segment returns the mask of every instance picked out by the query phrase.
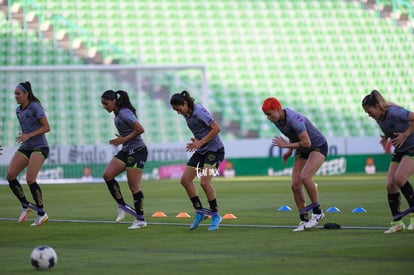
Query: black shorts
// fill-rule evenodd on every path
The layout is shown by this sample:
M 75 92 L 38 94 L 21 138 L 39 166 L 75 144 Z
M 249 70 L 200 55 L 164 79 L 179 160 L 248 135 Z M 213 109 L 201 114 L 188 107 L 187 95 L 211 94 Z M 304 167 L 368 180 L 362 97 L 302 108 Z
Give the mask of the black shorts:
M 218 151 L 212 152 L 214 151 L 209 151 L 204 154 L 202 154 L 195 152 L 192 156 L 187 163 L 187 166 L 196 168 L 200 168 L 204 166 L 205 164 L 212 167 L 217 169 L 222 161 L 224 160 L 225 153 L 224 148 L 220 148 Z
M 143 146 L 129 151 L 119 151 L 115 157 L 126 165 L 126 168 L 138 168 L 143 169 L 145 164 L 147 160 L 148 155 L 147 146 Z
M 393 162 L 400 163 L 403 157 L 406 156 L 413 158 L 414 158 L 414 148 L 412 148 L 406 151 L 397 153 L 395 152 L 393 153 L 391 162 Z
M 328 151 L 328 145 L 329 144 L 325 143 L 323 145 L 316 147 L 310 150 L 304 150 L 296 149 L 296 152 L 295 157 L 307 160 L 308 159 L 311 152 L 315 151 L 319 152 L 325 156 L 326 158 Z
M 32 153 L 39 153 L 45 158 L 43 159 L 47 159 L 47 158 L 49 154 L 49 147 L 45 147 L 33 149 L 25 149 L 20 147 L 18 150 L 18 152 L 19 152 L 25 156 L 29 159 Z

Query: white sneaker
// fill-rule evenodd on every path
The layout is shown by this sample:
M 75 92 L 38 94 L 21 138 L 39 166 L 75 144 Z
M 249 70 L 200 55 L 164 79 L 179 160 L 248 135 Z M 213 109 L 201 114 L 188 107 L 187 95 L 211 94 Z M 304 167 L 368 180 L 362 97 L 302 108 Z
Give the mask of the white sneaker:
M 118 222 L 122 221 L 125 217 L 125 211 L 119 207 L 118 210 L 118 215 L 115 221 L 115 222 L 119 223 Z
M 30 212 L 32 212 L 32 209 L 30 208 L 23 208 L 22 212 L 18 220 L 18 222 L 23 223 L 25 221 L 26 221 L 27 218 Z
M 323 220 L 324 216 L 324 214 L 322 210 L 321 214 L 312 214 L 310 221 L 306 223 L 306 228 L 312 228 L 316 226 L 319 222 L 319 221 Z
M 48 221 L 48 216 L 46 212 L 42 215 L 43 216 L 37 215 L 34 221 L 31 225 L 32 226 L 39 226 Z
M 412 230 L 414 230 L 414 214 L 412 214 L 414 213 L 410 214 L 410 222 L 407 228 L 407 229 L 411 231 Z
M 137 229 L 142 228 L 147 226 L 147 222 L 146 222 L 142 220 L 135 220 L 131 226 L 127 228 L 130 229 Z
M 305 221 L 301 221 L 298 226 L 297 228 L 293 229 L 293 232 L 297 232 L 304 231 L 306 228 L 306 226 L 305 226 L 307 222 Z
M 404 221 L 400 220 L 399 221 L 391 222 L 391 227 L 387 230 L 383 232 L 385 233 L 395 233 L 404 231 L 405 227 Z

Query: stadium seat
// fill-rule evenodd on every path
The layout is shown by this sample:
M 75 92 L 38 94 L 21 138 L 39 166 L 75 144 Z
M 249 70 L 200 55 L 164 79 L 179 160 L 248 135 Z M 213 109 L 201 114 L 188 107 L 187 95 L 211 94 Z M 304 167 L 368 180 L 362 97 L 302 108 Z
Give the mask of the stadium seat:
M 132 1 L 94 0 L 87 2 L 79 0 L 62 2 L 47 0 L 35 0 L 46 12 L 42 13 L 43 22 L 52 22 L 53 15 L 59 14 L 100 40 L 116 46 L 133 57 L 138 57 L 143 63 L 204 63 L 207 67 L 211 92 L 210 109 L 215 113 L 221 113 L 224 125 L 238 120 L 241 130 L 258 130 L 261 137 L 271 137 L 274 133 L 268 130 L 267 123 L 260 111 L 249 107 L 250 101 L 257 105 L 267 96 L 279 96 L 286 106 L 306 112 L 330 136 L 378 135 L 378 130 L 370 124 L 359 107 L 361 98 L 374 87 L 413 109 L 410 74 L 405 71 L 413 66 L 413 37 L 386 20 L 379 19 L 374 12 L 363 10 L 356 1 L 265 1 L 185 1 L 170 0 L 156 1 Z M 0 33 L 13 33 L 10 39 L 6 39 L 7 47 L 0 49 L 7 52 L 7 58 L 0 54 L 2 64 L 18 65 L 31 64 L 82 64 L 81 58 L 68 55 L 66 51 L 53 48 L 53 44 L 38 41 L 34 35 L 23 33 L 20 24 L 10 23 L 4 15 L 0 20 L 0 26 L 8 26 L 6 32 L 0 27 Z M 82 78 L 69 79 L 57 86 L 58 91 L 69 90 L 73 93 L 88 90 L 98 91 L 94 96 L 98 98 L 103 89 L 123 86 L 115 78 L 97 74 L 89 76 L 93 81 Z M 146 117 L 147 113 L 140 111 L 144 121 L 150 121 L 154 127 L 168 127 L 161 132 L 171 134 L 168 123 L 161 119 L 152 121 Z M 342 128 L 352 128 L 355 119 L 360 120 L 361 126 L 358 131 L 343 131 Z M 114 59 L 120 56 L 106 49 L 107 56 Z M 87 105 L 99 108 L 92 99 L 86 98 Z M 223 129 L 223 137 L 235 138 L 232 134 Z M 69 99 L 67 103 L 82 107 L 76 100 Z M 168 102 L 163 102 L 157 107 L 169 109 Z M 338 120 L 343 120 L 343 127 L 334 128 Z M 17 7 L 24 5 L 24 0 L 14 1 Z M 165 139 L 154 135 L 154 142 Z M 99 120 L 99 112 L 94 111 L 93 116 Z M 129 62 L 134 59 L 122 58 L 121 62 Z M 349 116 L 349 110 L 361 115 Z M 154 115 L 163 116 L 171 114 L 160 113 Z M 53 82 L 50 78 L 41 83 Z M 93 131 L 92 135 L 104 135 Z M 129 86 L 122 87 L 133 92 Z M 187 81 L 198 81 L 190 77 Z

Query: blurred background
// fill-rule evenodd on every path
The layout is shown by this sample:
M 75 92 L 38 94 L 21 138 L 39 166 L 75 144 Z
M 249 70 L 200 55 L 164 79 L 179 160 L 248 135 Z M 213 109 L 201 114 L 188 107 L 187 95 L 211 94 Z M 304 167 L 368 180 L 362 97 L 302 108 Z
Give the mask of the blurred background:
M 276 128 L 262 115 L 261 105 L 265 97 L 277 96 L 284 106 L 297 110 L 309 117 L 338 149 L 330 154 L 353 155 L 359 149 L 349 150 L 349 146 L 377 143 L 380 132 L 376 123 L 365 114 L 361 107 L 361 99 L 373 89 L 380 91 L 385 98 L 414 111 L 414 91 L 412 80 L 414 69 L 413 0 L 217 0 L 213 1 L 191 0 L 88 0 L 61 1 L 57 0 L 0 0 L 0 103 L 1 115 L 0 143 L 6 148 L 0 164 L 0 179 L 4 177 L 8 161 L 18 146 L 15 141 L 19 128 L 15 112 L 14 89 L 19 82 L 31 81 L 34 93 L 40 98 L 48 116 L 52 131 L 46 135 L 53 150 L 47 164 L 53 168 L 76 165 L 65 178 L 80 177 L 83 166 L 97 166 L 92 171 L 94 177 L 100 177 L 101 168 L 114 152 L 107 144 L 116 132 L 113 123 L 113 115 L 109 115 L 101 107 L 100 96 L 106 89 L 127 90 L 138 112 L 138 116 L 146 131 L 143 137 L 149 147 L 153 149 L 148 166 L 151 174 L 161 167 L 156 162 L 182 163 L 187 155 L 180 149 L 191 136 L 183 119 L 170 109 L 169 98 L 174 93 L 187 90 L 201 103 L 207 107 L 222 127 L 221 136 L 228 146 L 228 158 L 269 157 L 267 144 L 260 155 L 250 154 L 240 155 L 232 152 L 247 150 L 244 141 L 250 140 L 252 149 L 277 134 Z M 382 154 L 380 149 L 362 153 Z M 236 174 L 243 174 L 248 168 L 238 169 Z

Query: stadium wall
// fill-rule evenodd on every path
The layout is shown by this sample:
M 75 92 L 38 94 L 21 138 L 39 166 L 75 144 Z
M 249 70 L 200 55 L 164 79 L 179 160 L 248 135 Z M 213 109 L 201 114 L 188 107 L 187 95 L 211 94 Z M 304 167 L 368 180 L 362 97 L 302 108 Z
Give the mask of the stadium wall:
M 39 182 L 70 182 L 89 181 L 102 182 L 101 176 L 106 165 L 119 149 L 109 145 L 64 145 L 51 147 L 49 156 L 39 176 Z M 229 162 L 237 176 L 268 175 L 272 176 L 289 174 L 292 166 L 293 157 L 284 165 L 281 158 L 283 151 L 271 145 L 271 140 L 265 139 L 250 139 L 225 142 L 226 152 L 226 159 L 219 171 L 221 176 Z M 329 156 L 318 174 L 325 175 L 332 175 L 348 173 L 363 173 L 365 164 L 370 157 L 375 164 L 377 172 L 383 172 L 387 170 L 390 158 L 390 154 L 383 153 L 376 137 L 363 137 L 359 138 L 333 138 L 328 140 L 330 147 Z M 178 178 L 184 170 L 186 161 L 192 155 L 186 152 L 183 142 L 175 142 L 171 143 L 148 144 L 149 156 L 144 172 L 144 179 L 171 178 Z M 0 183 L 7 183 L 4 178 L 6 174 L 8 164 L 18 147 L 5 147 L 3 156 L 0 160 Z M 82 181 L 82 172 L 85 167 L 92 168 L 92 177 Z M 119 179 L 123 180 L 126 175 L 121 175 Z M 24 181 L 24 172 L 21 177 Z
M 316 175 L 339 175 L 349 173 L 367 173 L 371 174 L 383 172 L 386 172 L 391 158 L 391 154 L 366 154 L 362 155 L 344 155 L 328 156 L 325 162 Z M 293 158 L 290 158 L 285 165 L 281 157 L 270 157 L 266 158 L 245 158 L 229 159 L 226 161 L 231 162 L 237 176 L 254 176 L 258 175 L 281 176 L 291 175 L 291 171 L 293 166 Z M 366 168 L 368 162 L 372 163 L 371 166 L 374 170 Z
M 359 155 L 347 156 L 343 155 L 329 156 L 317 174 L 324 176 L 340 175 L 348 173 L 365 173 L 372 174 L 386 172 L 391 158 L 391 154 L 371 154 L 367 155 Z M 291 175 L 291 171 L 293 166 L 293 157 L 285 165 L 280 157 L 268 157 L 264 158 L 227 158 L 220 167 L 218 176 L 226 176 L 226 170 L 229 163 L 233 171 L 232 175 L 237 176 L 282 176 Z M 38 177 L 38 182 L 42 183 L 46 183 L 103 182 L 102 175 L 107 163 L 98 163 L 94 164 L 48 164 L 44 166 Z M 143 179 L 179 178 L 185 168 L 185 162 L 179 161 L 153 161 L 148 162 L 144 170 Z M 87 167 L 90 168 L 92 172 L 91 176 L 86 178 L 82 175 L 82 170 Z M 6 174 L 7 166 L 0 166 L 1 174 Z M 116 178 L 120 181 L 126 181 L 125 173 Z M 24 183 L 25 174 L 23 172 L 18 179 Z M 6 179 L 0 179 L 0 184 L 7 184 Z M 371 169 L 367 170 L 367 163 L 371 163 Z

